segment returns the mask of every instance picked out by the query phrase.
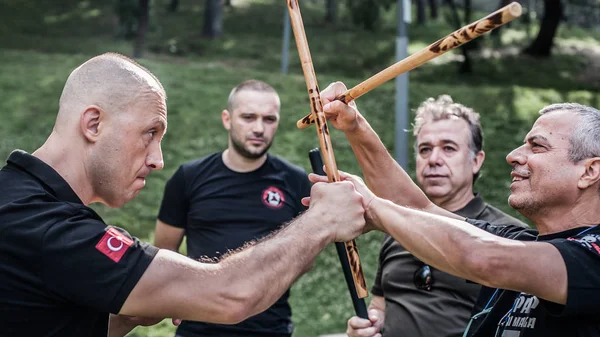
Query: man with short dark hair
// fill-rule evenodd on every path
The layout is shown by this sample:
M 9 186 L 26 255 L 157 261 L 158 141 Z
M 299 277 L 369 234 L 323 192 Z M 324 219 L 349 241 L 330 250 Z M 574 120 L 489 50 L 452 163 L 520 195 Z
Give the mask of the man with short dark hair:
M 161 250 L 137 240 L 121 229 L 107 225 L 87 204 L 98 202 L 117 208 L 134 198 L 144 186 L 149 172 L 163 168 L 161 141 L 167 127 L 166 94 L 160 82 L 146 69 L 126 57 L 115 54 L 103 54 L 89 60 L 73 71 L 67 80 L 60 99 L 57 120 L 47 141 L 32 154 L 17 150 L 12 152 L 0 173 L 0 329 L 4 336 L 18 337 L 125 336 L 137 323 L 151 324 L 164 317 L 232 324 L 265 310 L 280 297 L 301 274 L 307 271 L 317 254 L 330 242 L 351 240 L 362 232 L 365 224 L 363 200 L 351 183 L 315 184 L 311 191 L 311 205 L 307 211 L 273 236 L 224 259 L 217 264 L 204 264 L 167 250 Z M 150 317 L 146 319 L 133 319 L 127 316 Z
M 188 256 L 194 259 L 207 258 L 216 261 L 226 252 L 238 249 L 248 242 L 267 236 L 306 209 L 300 200 L 310 192 L 310 182 L 302 169 L 268 153 L 275 136 L 280 118 L 280 100 L 275 90 L 265 82 L 254 80 L 247 80 L 236 86 L 229 95 L 227 107 L 221 114 L 223 124 L 228 133 L 228 149 L 181 165 L 166 185 L 156 227 L 155 242 L 156 247 L 178 251 L 185 234 Z M 177 336 L 187 337 L 204 336 L 271 336 L 290 337 L 293 329 L 288 290 L 275 304 L 263 312 L 235 325 L 212 324 L 205 322 L 184 321 L 177 330 Z M 255 270 L 258 275 L 263 270 Z

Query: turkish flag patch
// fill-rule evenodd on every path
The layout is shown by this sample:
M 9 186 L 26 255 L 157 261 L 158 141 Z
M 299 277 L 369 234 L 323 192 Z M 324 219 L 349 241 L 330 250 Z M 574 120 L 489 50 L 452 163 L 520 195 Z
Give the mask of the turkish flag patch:
M 95 247 L 98 250 L 108 257 L 114 261 L 118 263 L 125 253 L 129 247 L 133 244 L 133 240 L 115 228 L 110 226 L 104 235 Z

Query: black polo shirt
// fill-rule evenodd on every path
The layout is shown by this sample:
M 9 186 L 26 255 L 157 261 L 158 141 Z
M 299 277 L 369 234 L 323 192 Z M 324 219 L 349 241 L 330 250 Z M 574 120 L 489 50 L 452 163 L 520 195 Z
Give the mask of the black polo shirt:
M 5 166 L 0 171 L 0 309 L 0 336 L 20 337 L 47 336 L 84 336 L 103 337 L 107 335 L 109 313 L 118 313 L 126 299 L 148 266 L 158 250 L 131 237 L 124 231 L 107 225 L 93 210 L 85 206 L 68 184 L 56 171 L 39 159 L 22 151 L 17 150 L 10 155 Z

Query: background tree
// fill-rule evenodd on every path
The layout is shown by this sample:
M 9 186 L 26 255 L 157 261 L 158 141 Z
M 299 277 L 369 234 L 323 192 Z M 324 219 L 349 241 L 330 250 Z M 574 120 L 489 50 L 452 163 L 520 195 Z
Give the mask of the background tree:
M 562 2 L 559 0 L 544 0 L 544 13 L 541 22 L 540 29 L 536 38 L 524 51 L 525 54 L 536 56 L 546 57 L 550 56 L 553 43 L 559 24 L 564 12 L 564 8 Z
M 348 0 L 347 4 L 354 24 L 374 32 L 381 17 L 380 12 L 390 10 L 392 4 L 396 4 L 397 0 Z
M 139 7 L 138 0 L 114 0 L 114 11 L 118 19 L 118 23 L 117 36 L 121 38 L 130 39 L 135 38 L 138 25 Z
M 454 0 L 445 0 L 445 4 L 449 7 L 450 11 L 449 13 L 448 20 L 455 29 L 459 29 L 465 25 L 472 22 L 471 16 L 472 12 L 471 0 L 464 0 L 464 20 L 461 20 L 457 7 Z M 470 55 L 470 51 L 475 49 L 477 45 L 478 41 L 477 39 L 459 47 L 464 58 L 464 61 L 459 64 L 458 72 L 463 74 L 472 73 L 472 63 Z
M 431 19 L 437 19 L 438 17 L 438 5 L 437 0 L 429 0 L 430 14 Z
M 139 0 L 138 21 L 138 25 L 136 34 L 136 38 L 134 43 L 134 47 L 133 58 L 139 58 L 143 57 L 146 34 L 148 30 L 149 23 L 150 9 L 150 0 Z
M 421 25 L 425 24 L 426 20 L 426 8 L 425 0 L 415 0 L 416 5 L 417 9 L 417 21 L 416 19 L 417 24 Z
M 169 4 L 168 4 L 167 8 L 170 12 L 174 12 L 178 10 L 180 0 L 170 0 Z
M 213 39 L 218 38 L 222 35 L 223 25 L 223 5 L 222 0 L 205 0 L 204 21 L 202 36 Z
M 331 24 L 335 24 L 336 18 L 336 10 L 337 5 L 335 0 L 327 0 L 325 1 L 326 7 L 325 23 Z

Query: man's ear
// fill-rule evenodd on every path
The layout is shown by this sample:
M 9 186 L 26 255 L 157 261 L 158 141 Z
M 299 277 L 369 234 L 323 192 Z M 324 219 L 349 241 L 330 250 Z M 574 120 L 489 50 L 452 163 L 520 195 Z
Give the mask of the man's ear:
M 231 127 L 231 113 L 226 109 L 224 109 L 221 116 L 223 125 L 225 129 L 229 131 Z
M 578 188 L 584 189 L 596 184 L 600 179 L 600 157 L 595 157 L 584 160 L 584 164 L 585 171 L 581 176 L 578 182 Z
M 473 159 L 473 163 L 472 174 L 475 174 L 479 172 L 483 164 L 485 157 L 485 153 L 482 149 L 482 151 L 480 151 L 475 155 Z
M 100 108 L 96 106 L 88 106 L 82 114 L 80 121 L 80 127 L 83 137 L 88 141 L 92 143 L 96 142 L 100 134 L 102 127 L 101 123 L 104 118 L 104 111 Z

